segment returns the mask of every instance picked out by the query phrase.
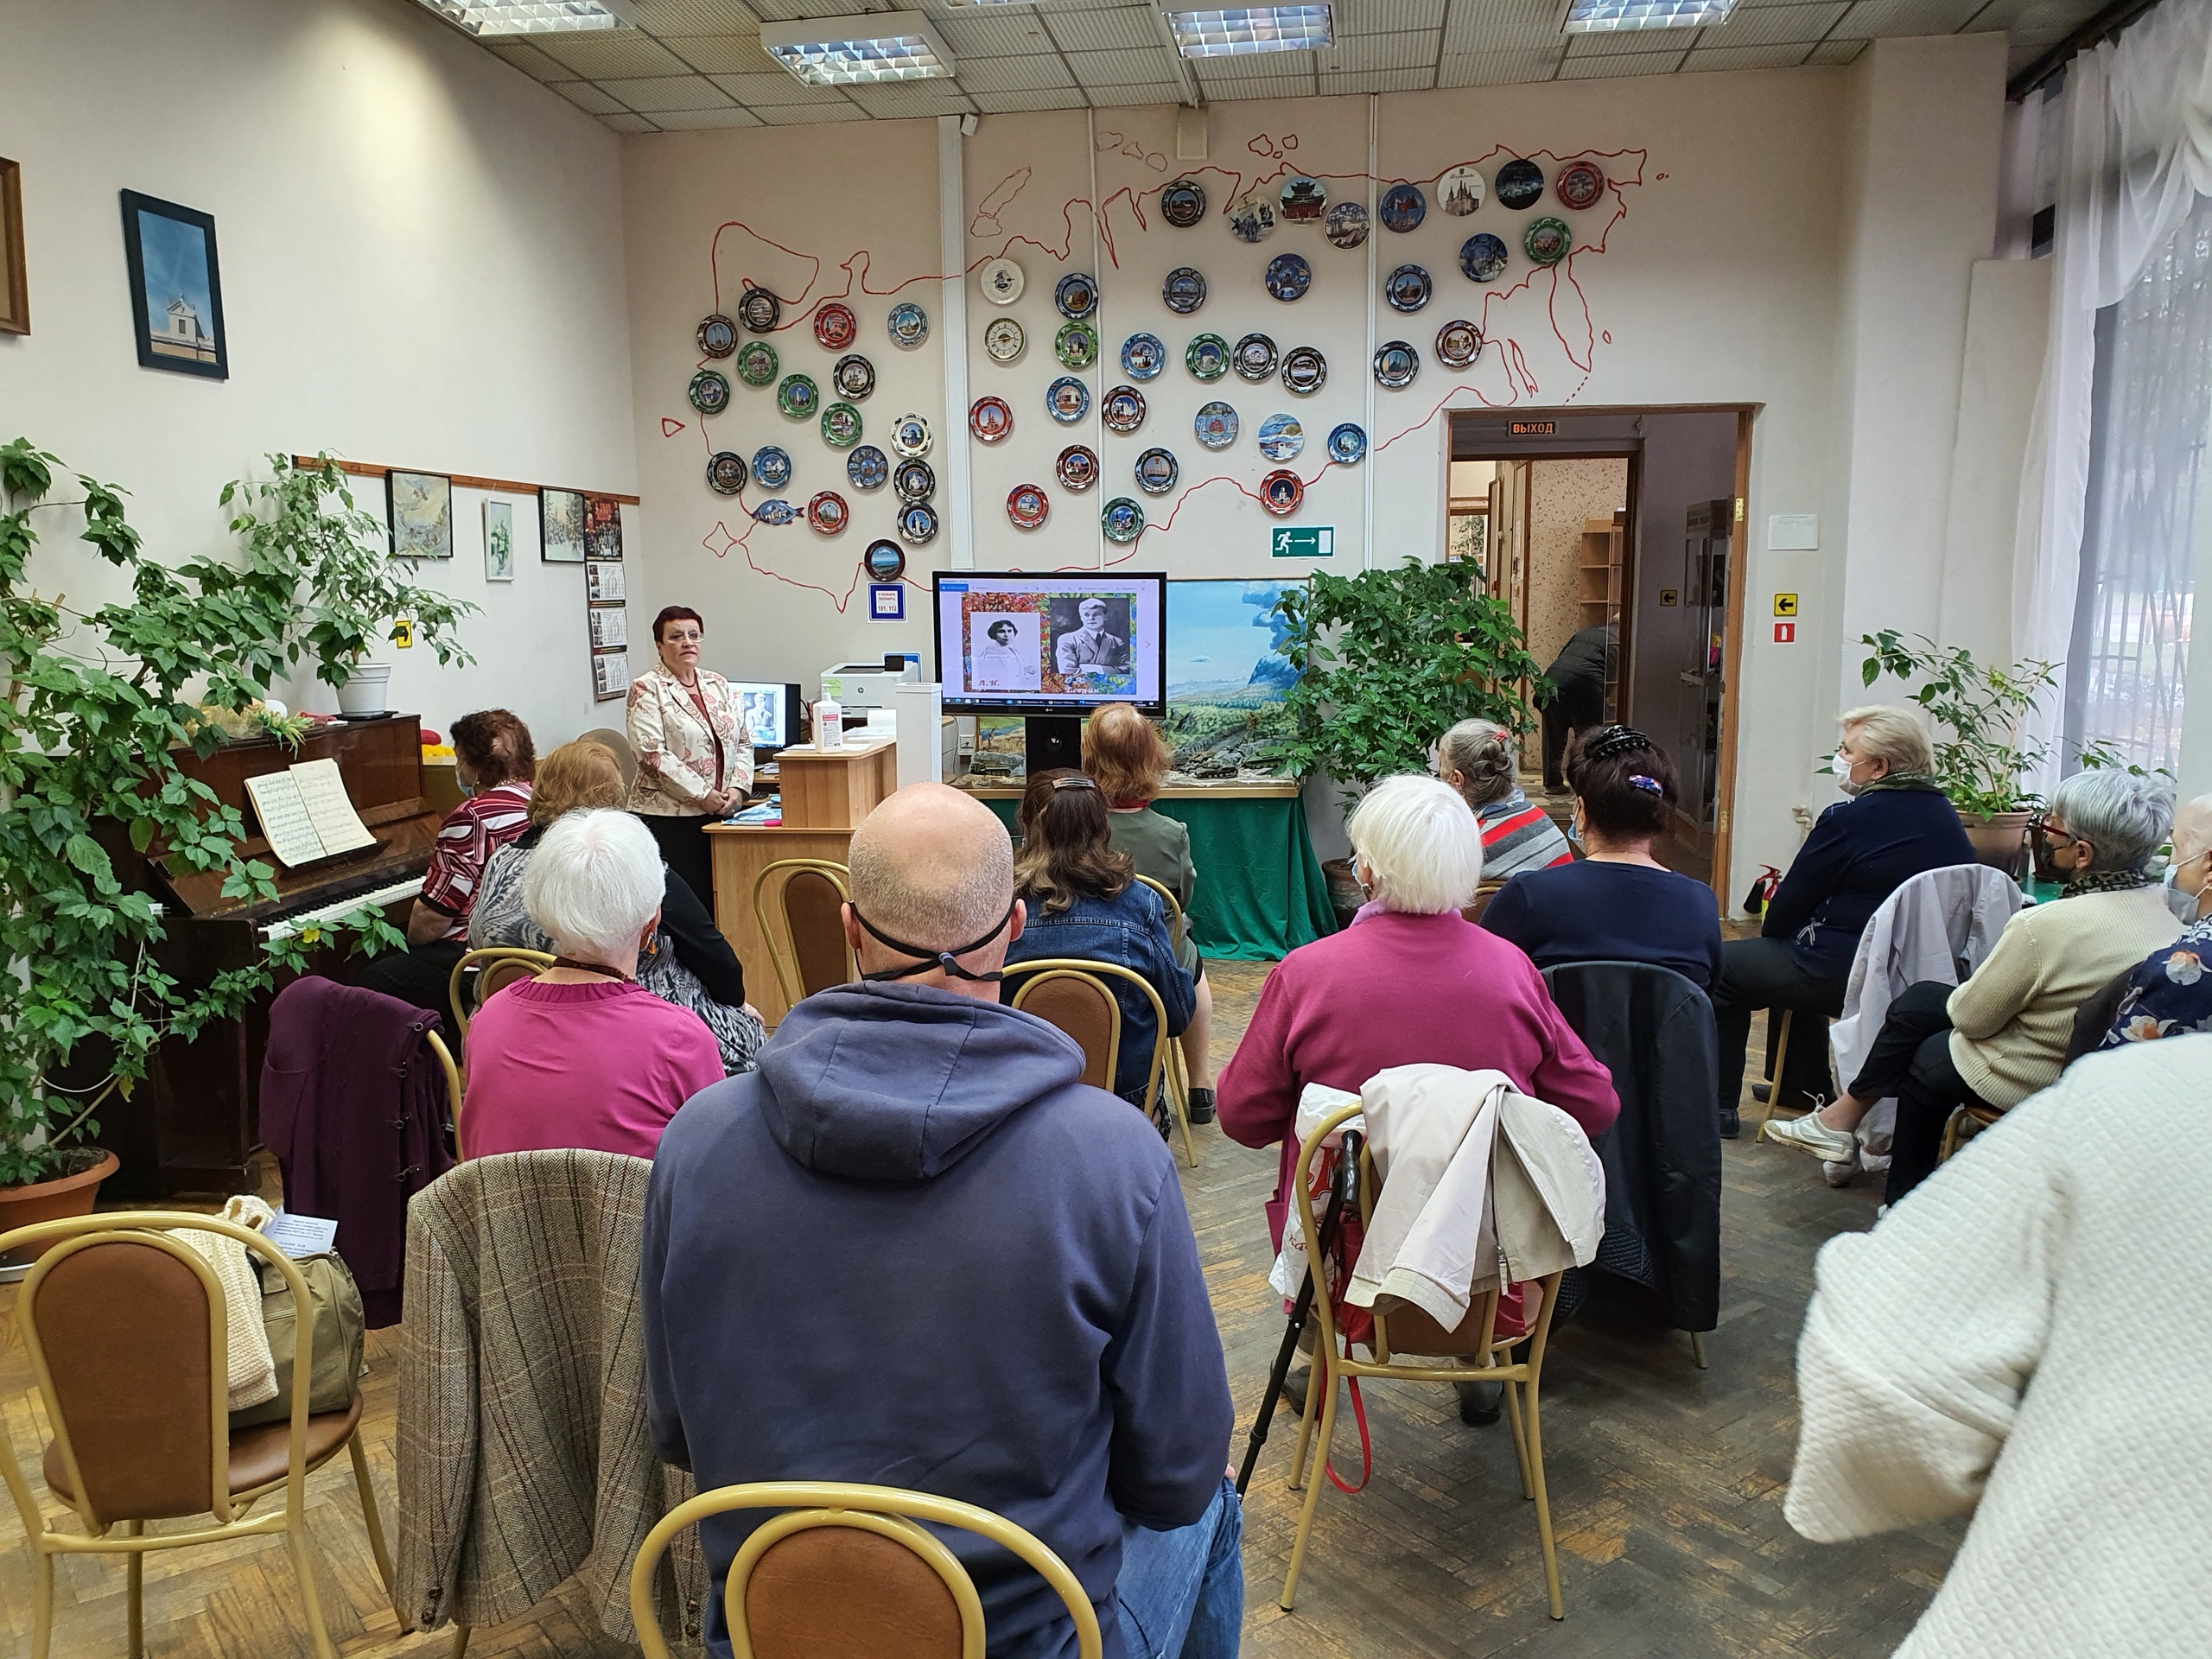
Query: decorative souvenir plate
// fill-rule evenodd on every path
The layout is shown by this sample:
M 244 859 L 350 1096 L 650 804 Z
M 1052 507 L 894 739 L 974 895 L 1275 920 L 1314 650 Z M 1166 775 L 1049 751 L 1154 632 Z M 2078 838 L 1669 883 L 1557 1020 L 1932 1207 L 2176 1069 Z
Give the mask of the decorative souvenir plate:
M 1233 356 L 1233 365 L 1241 378 L 1255 383 L 1270 378 L 1274 372 L 1279 360 L 1276 346 L 1270 337 L 1263 334 L 1255 333 L 1243 337 L 1236 344 Z
M 1295 415 L 1276 414 L 1268 417 L 1258 429 L 1257 444 L 1264 457 L 1271 461 L 1280 462 L 1294 460 L 1302 450 L 1304 441 L 1302 424 Z
M 1461 368 L 1473 361 L 1479 353 L 1484 342 L 1480 332 L 1472 322 L 1464 320 L 1454 320 L 1444 325 L 1435 338 L 1434 347 L 1438 360 L 1446 367 Z
M 805 513 L 810 525 L 819 533 L 830 536 L 841 533 L 849 521 L 849 509 L 842 497 L 832 490 L 817 493 L 809 501 Z
M 776 526 L 787 525 L 794 522 L 798 513 L 789 502 L 780 499 L 772 499 L 762 503 L 753 510 L 752 516 L 756 522 Z
M 1284 353 L 1280 376 L 1285 387 L 1297 396 L 1308 396 L 1319 391 L 1325 382 L 1327 372 L 1326 359 L 1316 347 L 1298 346 Z
M 893 490 L 903 503 L 911 504 L 927 500 L 933 495 L 935 486 L 934 472 L 926 461 L 915 459 L 903 461 L 893 474 Z
M 718 313 L 710 315 L 699 323 L 695 335 L 698 348 L 702 354 L 717 359 L 728 357 L 735 350 L 738 341 L 737 327 L 730 318 Z
M 1562 207 L 1573 211 L 1583 211 L 1595 205 L 1604 191 L 1606 181 L 1603 173 L 1592 162 L 1577 161 L 1568 164 L 1555 175 L 1552 187 Z
M 1147 411 L 1146 401 L 1141 392 L 1133 386 L 1123 385 L 1113 388 L 1105 394 L 1101 405 L 1102 419 L 1108 429 L 1118 435 L 1127 435 L 1136 431 L 1142 425 Z
M 1435 187 L 1440 208 L 1448 216 L 1463 216 L 1472 213 L 1481 207 L 1485 194 L 1484 181 L 1478 169 L 1471 166 L 1459 166 L 1447 170 L 1438 181 Z
M 1335 247 L 1346 250 L 1356 249 L 1364 245 L 1370 233 L 1370 217 L 1364 203 L 1343 200 L 1329 209 L 1325 216 L 1324 228 L 1326 239 Z
M 1230 228 L 1238 240 L 1249 244 L 1256 244 L 1272 234 L 1276 226 L 1277 209 L 1274 201 L 1255 191 L 1246 194 L 1231 205 L 1228 214 Z
M 849 398 L 856 401 L 863 401 L 872 394 L 876 384 L 876 373 L 870 360 L 862 354 L 850 353 L 840 358 L 833 367 L 831 379 L 837 390 Z
M 1269 473 L 1262 480 L 1260 488 L 1261 505 L 1273 516 L 1282 517 L 1291 514 L 1303 503 L 1303 485 L 1295 473 L 1287 468 Z
M 771 445 L 758 449 L 753 458 L 752 469 L 753 478 L 765 487 L 779 489 L 790 483 L 793 468 L 791 455 L 780 447 Z
M 1411 385 L 1419 372 L 1420 360 L 1417 351 L 1410 343 L 1402 340 L 1392 340 L 1377 348 L 1373 363 L 1374 374 L 1378 385 L 1388 390 L 1401 390 Z
M 784 378 L 778 389 L 778 406 L 786 416 L 795 419 L 804 419 L 816 415 L 821 405 L 820 393 L 815 382 L 806 375 L 795 373 Z
M 1185 358 L 1186 367 L 1193 377 L 1202 382 L 1211 382 L 1221 378 L 1230 367 L 1231 353 L 1227 341 L 1220 335 L 1209 333 L 1194 337 L 1186 348 Z
M 1572 231 L 1567 222 L 1555 217 L 1547 216 L 1530 221 L 1524 232 L 1522 248 L 1535 264 L 1545 266 L 1554 265 L 1567 257 L 1572 247 Z
M 926 313 L 918 303 L 902 302 L 893 308 L 888 315 L 887 326 L 890 337 L 895 345 L 906 349 L 917 348 L 927 340 L 930 322 Z M 889 546 L 889 543 L 880 543 L 876 545 Z
M 764 289 L 748 287 L 743 292 L 737 308 L 737 317 L 746 328 L 755 334 L 765 334 L 774 330 L 780 320 L 780 302 L 776 296 Z
M 1098 289 L 1094 278 L 1087 273 L 1070 272 L 1060 278 L 1055 288 L 1055 305 L 1064 317 L 1072 320 L 1086 320 L 1095 313 L 1098 302 Z
M 1202 307 L 1207 296 L 1207 284 L 1203 274 L 1194 268 L 1180 267 L 1169 272 L 1163 283 L 1162 298 L 1167 308 L 1178 315 L 1190 315 Z
M 907 563 L 906 553 L 897 543 L 887 539 L 878 539 L 869 544 L 862 557 L 862 564 L 871 580 L 880 582 L 895 582 L 904 575 Z
M 732 392 L 727 377 L 715 370 L 700 370 L 691 378 L 688 391 L 689 398 L 695 409 L 705 415 L 718 414 L 727 408 Z
M 1124 372 L 1135 379 L 1149 382 L 1161 372 L 1167 360 L 1167 347 L 1157 335 L 1146 332 L 1131 335 L 1121 348 L 1120 361 Z
M 1420 265 L 1406 264 L 1394 269 L 1383 283 L 1384 297 L 1391 308 L 1402 314 L 1411 314 L 1424 308 L 1431 298 L 1432 283 L 1428 273 Z
M 1179 466 L 1172 454 L 1165 448 L 1155 447 L 1142 452 L 1136 460 L 1134 469 L 1136 484 L 1143 493 L 1155 495 L 1163 494 L 1173 488 L 1179 477 Z
M 982 267 L 978 277 L 984 297 L 999 305 L 1008 305 L 1019 299 L 1025 287 L 1024 274 L 1020 265 L 1010 258 L 1000 257 L 989 261 Z
M 1067 425 L 1080 420 L 1088 414 L 1091 400 L 1089 386 L 1073 376 L 1063 376 L 1052 382 L 1046 391 L 1046 410 L 1056 422 Z
M 1063 324 L 1056 334 L 1054 340 L 1055 355 L 1065 368 L 1079 372 L 1089 368 L 1097 361 L 1099 346 L 1096 332 L 1088 321 L 1072 321 Z
M 1235 443 L 1239 429 L 1239 418 L 1234 408 L 1224 402 L 1211 401 L 1199 407 L 1193 422 L 1194 435 L 1202 446 L 1210 450 L 1224 449 Z
M 1505 163 L 1498 168 L 1495 179 L 1496 194 L 1501 207 L 1518 211 L 1533 206 L 1541 196 L 1544 186 L 1544 176 L 1541 168 L 1532 161 L 1516 159 Z
M 1294 175 L 1284 181 L 1280 192 L 1280 217 L 1286 223 L 1319 222 L 1325 207 L 1327 194 L 1325 188 L 1320 181 L 1308 176 Z
M 834 448 L 847 449 L 857 443 L 862 433 L 862 418 L 859 410 L 850 404 L 841 401 L 830 404 L 823 410 L 820 423 L 820 428 L 823 440 Z
M 1427 209 L 1425 196 L 1418 186 L 1409 182 L 1395 184 L 1383 194 L 1376 213 L 1384 228 L 1397 233 L 1411 232 L 1423 222 Z
M 912 546 L 925 546 L 936 538 L 939 526 L 938 517 L 934 508 L 925 502 L 918 502 L 906 506 L 899 516 L 898 529 L 900 537 Z
M 1202 186 L 1193 180 L 1183 177 L 1164 187 L 1160 201 L 1161 217 L 1171 226 L 1177 228 L 1192 228 L 1201 221 L 1206 213 L 1206 196 Z
M 1063 487 L 1073 493 L 1085 492 L 1097 481 L 1100 469 L 1097 454 L 1086 445 L 1072 445 L 1063 450 L 1056 461 L 1055 476 Z
M 932 444 L 932 434 L 928 421 L 918 414 L 909 413 L 899 416 L 893 422 L 889 436 L 890 448 L 894 454 L 903 458 L 917 458 L 927 454 Z
M 1102 525 L 1106 540 L 1116 544 L 1126 544 L 1135 542 L 1143 532 L 1145 519 L 1141 506 L 1131 498 L 1119 497 L 1108 502 L 1102 512 Z
M 969 410 L 969 425 L 972 435 L 980 443 L 998 444 L 1010 435 L 1014 429 L 1014 417 L 1009 404 L 996 396 L 987 396 L 976 400 Z
M 1363 457 L 1368 448 L 1365 432 L 1356 423 L 1344 423 L 1332 429 L 1327 441 L 1327 449 L 1331 460 L 1339 465 L 1357 465 Z
M 858 336 L 857 318 L 849 307 L 838 302 L 827 302 L 818 307 L 814 317 L 813 330 L 818 343 L 830 351 L 842 351 L 851 345 Z
M 1294 302 L 1304 295 L 1311 286 L 1312 272 L 1308 261 L 1294 252 L 1275 256 L 1268 265 L 1264 284 L 1272 296 L 1281 302 Z
M 734 366 L 740 378 L 750 386 L 763 387 L 774 383 L 779 371 L 779 362 L 774 348 L 766 341 L 757 340 L 746 344 L 736 354 Z
M 1479 284 L 1495 282 L 1506 270 L 1510 257 L 1508 247 L 1502 238 L 1490 232 L 1481 232 L 1469 238 L 1459 251 L 1459 260 L 1463 275 Z
M 1049 499 L 1042 486 L 1033 484 L 1020 484 L 1010 492 L 1007 504 L 1007 517 L 1017 529 L 1032 530 L 1043 526 L 1049 516 L 1050 508 Z
M 741 455 L 732 451 L 720 451 L 711 457 L 707 467 L 707 480 L 713 489 L 722 495 L 735 495 L 742 490 L 747 480 L 747 464 Z
M 1020 323 L 1011 316 L 994 320 L 985 330 L 984 343 L 987 354 L 995 363 L 1009 364 L 1021 356 L 1026 346 L 1026 335 Z
M 881 449 L 873 445 L 861 445 L 848 455 L 847 468 L 849 481 L 855 489 L 871 491 L 882 487 L 888 480 L 890 471 L 888 458 Z

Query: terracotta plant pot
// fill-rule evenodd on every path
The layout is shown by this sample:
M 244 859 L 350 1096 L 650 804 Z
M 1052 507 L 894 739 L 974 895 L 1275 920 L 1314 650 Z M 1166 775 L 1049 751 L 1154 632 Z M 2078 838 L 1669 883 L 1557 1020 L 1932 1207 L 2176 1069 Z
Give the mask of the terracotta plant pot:
M 2025 874 L 2029 855 L 2025 835 L 2034 815 L 2027 811 L 2012 811 L 1987 816 L 1962 812 L 1959 816 L 1980 863 L 2002 870 L 2017 881 Z
M 93 1209 L 100 1185 L 119 1168 L 119 1160 L 112 1153 L 100 1148 L 98 1161 L 75 1173 L 24 1185 L 0 1187 L 0 1233 L 42 1222 L 89 1214 Z M 0 1252 L 0 1269 L 28 1267 L 43 1251 L 32 1249 Z
M 1330 900 L 1339 930 L 1350 926 L 1353 917 L 1365 900 L 1349 858 L 1323 861 L 1322 865 Z

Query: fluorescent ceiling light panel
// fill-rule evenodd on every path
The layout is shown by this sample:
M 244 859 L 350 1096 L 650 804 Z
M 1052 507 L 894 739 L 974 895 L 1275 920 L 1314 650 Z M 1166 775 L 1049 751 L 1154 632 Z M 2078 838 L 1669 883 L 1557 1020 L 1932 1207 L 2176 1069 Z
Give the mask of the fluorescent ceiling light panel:
M 1644 29 L 1677 29 L 1723 24 L 1733 11 L 1737 0 L 1571 0 L 1563 28 L 1567 33 L 1592 33 Z
M 612 10 L 594 0 L 420 0 L 421 3 L 472 35 L 485 37 L 601 31 L 622 27 L 622 20 Z
M 1166 15 L 1172 38 L 1179 54 L 1185 58 L 1252 55 L 1264 53 L 1318 49 L 1333 44 L 1331 8 L 1327 3 L 1213 10 L 1169 11 Z
M 886 12 L 837 18 L 810 18 L 794 22 L 763 23 L 760 33 L 761 47 L 802 82 L 817 86 L 870 84 L 906 79 L 950 77 L 954 61 L 948 48 L 919 12 Z

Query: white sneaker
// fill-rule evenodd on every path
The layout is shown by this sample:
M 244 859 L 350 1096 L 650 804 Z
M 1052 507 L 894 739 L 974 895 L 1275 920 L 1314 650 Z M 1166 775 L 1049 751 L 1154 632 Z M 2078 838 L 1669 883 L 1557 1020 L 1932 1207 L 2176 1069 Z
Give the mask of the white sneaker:
M 1828 1186 L 1838 1189 L 1849 1186 L 1861 1170 L 1856 1157 L 1851 1160 L 1840 1161 L 1823 1159 L 1821 1166 L 1824 1179 Z
M 1837 1163 L 1855 1160 L 1857 1147 L 1856 1137 L 1848 1132 L 1829 1128 L 1820 1122 L 1817 1113 L 1808 1113 L 1790 1120 L 1769 1120 L 1763 1127 L 1765 1138 L 1818 1156 L 1826 1161 Z

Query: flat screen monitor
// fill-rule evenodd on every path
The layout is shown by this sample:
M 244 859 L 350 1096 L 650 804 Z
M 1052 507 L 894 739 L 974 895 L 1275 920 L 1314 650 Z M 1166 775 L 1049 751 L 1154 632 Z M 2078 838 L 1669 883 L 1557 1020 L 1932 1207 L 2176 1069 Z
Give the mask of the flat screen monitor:
M 800 709 L 798 684 L 730 681 L 728 685 L 742 712 L 754 747 L 758 750 L 778 750 L 793 742 Z
M 1166 579 L 1164 573 L 987 573 L 940 570 L 933 573 L 937 673 L 946 712 L 1065 717 L 1113 702 L 1131 702 L 1147 715 L 1165 715 Z

